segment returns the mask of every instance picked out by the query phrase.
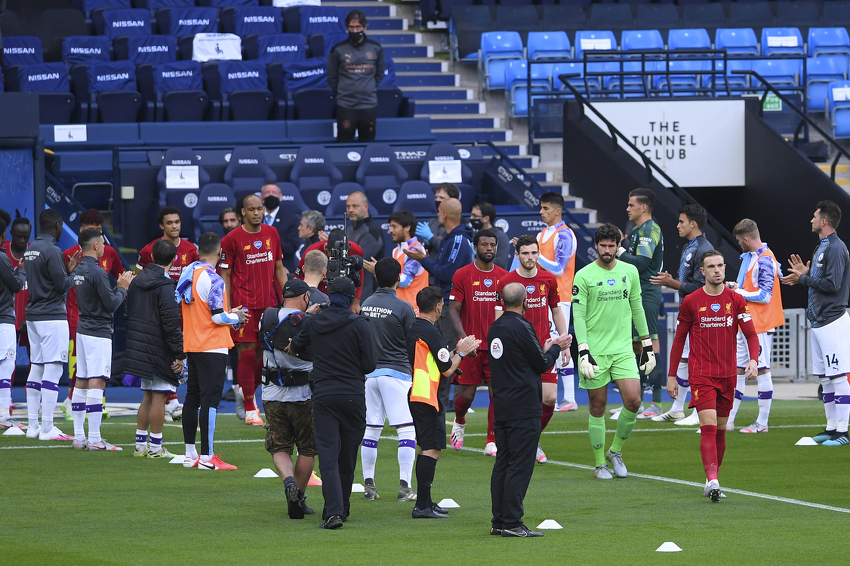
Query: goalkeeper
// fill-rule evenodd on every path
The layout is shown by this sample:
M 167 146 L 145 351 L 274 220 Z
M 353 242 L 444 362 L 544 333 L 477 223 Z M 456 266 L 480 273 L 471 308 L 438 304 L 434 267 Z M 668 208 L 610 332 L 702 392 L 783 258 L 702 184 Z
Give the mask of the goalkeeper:
M 634 427 L 641 398 L 638 368 L 649 375 L 656 364 L 642 304 L 638 271 L 634 266 L 617 260 L 615 254 L 618 248 L 620 235 L 617 227 L 607 222 L 596 230 L 595 244 L 598 255 L 597 260 L 577 272 L 574 283 L 572 300 L 575 333 L 578 343 L 580 387 L 589 390 L 589 435 L 595 458 L 595 477 L 599 479 L 613 479 L 605 459 L 611 463 L 615 475 L 622 478 L 628 475 L 621 454 L 622 447 Z M 605 453 L 605 415 L 607 400 L 607 384 L 614 380 L 623 399 L 623 408 L 617 421 L 616 433 L 610 449 Z M 633 352 L 631 331 L 630 318 L 641 337 L 642 350 L 637 361 Z

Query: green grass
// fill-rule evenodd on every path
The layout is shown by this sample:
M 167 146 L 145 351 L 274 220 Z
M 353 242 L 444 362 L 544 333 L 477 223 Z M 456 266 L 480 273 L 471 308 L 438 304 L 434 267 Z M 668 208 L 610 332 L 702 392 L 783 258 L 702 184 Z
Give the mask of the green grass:
M 823 419 L 822 405 L 814 401 L 775 401 L 769 433 L 752 436 L 731 432 L 720 480 L 729 497 L 717 505 L 702 497 L 703 474 L 695 429 L 682 430 L 669 424 L 639 421 L 623 452 L 630 473 L 699 483 L 691 486 L 642 477 L 608 481 L 595 480 L 587 467 L 594 463 L 586 434 L 568 433 L 586 429 L 587 410 L 556 414 L 541 441 L 551 462 L 536 468 L 525 502 L 526 522 L 532 528 L 545 519 L 556 519 L 565 529 L 546 532 L 544 538 L 527 541 L 489 537 L 489 482 L 493 459 L 483 456 L 485 410 L 469 416 L 467 451 L 446 450 L 438 464 L 433 494 L 436 500 L 449 496 L 460 504 L 448 520 L 411 520 L 411 503 L 396 503 L 397 469 L 395 440 L 381 439 L 376 481 L 382 499 L 367 503 L 359 493 L 352 496 L 352 516 L 344 528 L 329 533 L 318 528 L 322 503 L 320 488 L 308 487 L 308 502 L 318 513 L 301 521 L 288 520 L 281 481 L 252 478 L 257 471 L 273 466 L 260 441 L 264 430 L 244 426 L 229 414 L 219 417 L 218 439 L 251 441 L 218 444 L 216 451 L 240 469 L 234 472 L 203 473 L 164 461 L 132 458 L 132 445 L 120 453 L 90 453 L 69 449 L 4 449 L 47 445 L 20 437 L 0 437 L 0 502 L 4 528 L 0 529 L 0 564 L 304 564 L 627 564 L 758 565 L 843 563 L 846 527 L 850 524 L 850 514 L 735 493 L 740 490 L 850 510 L 846 476 L 850 457 L 850 448 L 794 447 L 800 436 L 812 436 Z M 132 444 L 135 418 L 115 418 L 105 421 L 104 434 L 112 443 Z M 164 438 L 172 452 L 182 453 L 180 428 L 168 426 Z M 749 424 L 757 411 L 754 402 L 746 402 L 737 420 L 739 425 Z M 683 547 L 683 553 L 655 553 L 665 540 Z M 816 425 L 802 428 L 779 428 L 794 425 Z

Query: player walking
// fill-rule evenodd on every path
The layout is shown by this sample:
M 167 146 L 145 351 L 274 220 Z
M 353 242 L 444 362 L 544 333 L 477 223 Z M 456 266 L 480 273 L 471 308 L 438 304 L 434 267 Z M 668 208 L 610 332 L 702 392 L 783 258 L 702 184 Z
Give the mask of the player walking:
M 746 299 L 724 286 L 725 265 L 722 253 L 711 249 L 700 258 L 701 268 L 706 281 L 704 286 L 686 297 L 680 305 L 676 335 L 672 346 L 670 370 L 668 376 L 667 391 L 674 400 L 679 396 L 678 378 L 672 361 L 681 358 L 686 338 L 690 337 L 689 378 L 692 396 L 690 405 L 698 414 L 701 427 L 700 451 L 706 475 L 705 496 L 718 503 L 722 496 L 718 476 L 726 445 L 726 424 L 732 405 L 736 371 L 738 330 L 744 334 L 748 347 L 748 359 L 745 369 L 746 378 L 756 376 L 759 344 Z
M 13 268 L 8 257 L 0 248 L 0 357 L 0 413 L 0 430 L 5 430 L 14 426 L 19 427 L 18 423 L 10 418 L 11 394 L 11 388 L 14 377 L 16 352 L 15 312 L 15 295 L 23 289 L 26 283 L 24 267 Z M 0 217 L 0 246 L 5 242 L 6 220 Z
M 814 266 L 811 261 L 804 264 L 799 255 L 791 255 L 789 274 L 781 278 L 782 283 L 790 285 L 800 284 L 808 288 L 808 303 L 806 315 L 812 326 L 811 343 L 813 374 L 819 378 L 823 389 L 823 400 L 827 421 L 827 425 L 824 431 L 813 437 L 815 441 L 826 446 L 850 445 L 847 431 L 850 414 L 850 386 L 846 377 L 850 369 L 850 343 L 847 338 L 850 333 L 850 317 L 846 312 L 850 290 L 850 275 L 848 251 L 845 244 L 835 232 L 841 220 L 841 209 L 832 201 L 820 201 L 811 221 L 812 231 L 821 239 L 813 255 Z
M 742 428 L 740 432 L 749 434 L 767 432 L 773 393 L 773 385 L 771 371 L 771 355 L 774 330 L 785 323 L 779 284 L 781 270 L 773 253 L 761 239 L 757 224 L 749 219 L 744 219 L 735 226 L 733 233 L 743 251 L 741 258 L 742 262 L 736 282 L 726 284 L 747 300 L 759 343 L 758 373 L 757 380 L 759 414 L 752 426 Z M 749 360 L 746 340 L 742 334 L 738 333 L 738 375 L 733 404 L 726 426 L 727 431 L 734 430 L 734 420 L 744 395 L 745 385 L 744 368 Z
M 700 259 L 704 253 L 714 248 L 704 235 L 702 231 L 707 221 L 707 213 L 701 205 L 691 203 L 683 206 L 679 211 L 677 227 L 679 236 L 687 240 L 687 244 L 683 247 L 677 279 L 664 270 L 650 277 L 650 283 L 655 286 L 665 286 L 678 290 L 681 300 L 699 288 L 706 282 L 700 268 Z M 677 371 L 680 394 L 673 404 L 670 410 L 660 415 L 652 417 L 653 421 L 660 422 L 673 420 L 675 425 L 686 426 L 695 426 L 700 424 L 695 410 L 686 418 L 684 412 L 684 405 L 689 388 L 688 367 L 689 341 L 686 341 L 682 357 L 678 363 Z
M 282 261 L 282 254 L 279 235 L 276 229 L 263 223 L 264 206 L 258 195 L 249 195 L 243 199 L 242 215 L 243 221 L 242 226 L 231 231 L 222 240 L 221 276 L 225 283 L 230 303 L 249 309 L 250 316 L 247 323 L 232 331 L 239 355 L 237 370 L 237 378 L 244 401 L 246 425 L 264 426 L 255 403 L 255 391 L 260 384 L 263 364 L 262 350 L 258 348 L 258 335 L 259 323 L 265 308 L 277 306 L 279 302 L 278 289 L 282 289 L 287 277 Z
M 563 312 L 558 306 L 561 302 L 559 296 L 558 281 L 552 273 L 538 268 L 539 254 L 539 244 L 533 236 L 526 235 L 517 239 L 515 246 L 519 267 L 502 277 L 499 284 L 500 296 L 505 286 L 510 283 L 520 283 L 527 291 L 526 307 L 523 317 L 532 324 L 541 347 L 551 338 L 550 319 L 554 325 L 559 336 L 568 333 L 568 327 Z M 557 383 L 558 379 L 553 367 L 541 374 L 542 386 L 542 399 L 541 432 L 545 429 L 552 417 L 557 399 Z M 547 458 L 538 442 L 536 461 L 541 464 L 547 462 Z M 569 357 L 569 352 L 565 349 L 560 357 Z
M 450 317 L 459 340 L 469 335 L 484 338 L 495 317 L 495 309 L 498 299 L 497 291 L 501 280 L 508 273 L 494 264 L 498 239 L 493 231 L 484 229 L 476 233 L 473 239 L 473 246 L 476 256 L 475 261 L 458 269 L 452 279 L 453 287 L 449 296 Z M 496 456 L 497 448 L 495 441 L 492 396 L 490 388 L 489 354 L 487 342 L 481 339 L 477 350 L 473 355 L 463 358 L 459 366 L 462 375 L 452 377 L 452 382 L 459 386 L 459 392 L 455 399 L 455 418 L 451 434 L 451 445 L 456 451 L 463 447 L 466 421 L 465 417 L 474 399 L 478 384 L 486 383 L 490 399 L 488 415 L 487 438 L 484 453 L 489 456 Z
M 595 477 L 599 479 L 613 479 L 605 460 L 611 462 L 615 474 L 622 478 L 628 476 L 620 450 L 634 427 L 641 399 L 638 369 L 650 374 L 656 364 L 641 302 L 639 275 L 636 268 L 615 258 L 620 239 L 620 230 L 608 222 L 597 228 L 595 242 L 598 257 L 596 261 L 581 269 L 576 275 L 573 291 L 574 323 L 580 361 L 580 387 L 588 390 L 590 407 L 589 424 L 589 435 L 595 458 Z M 607 400 L 607 386 L 610 381 L 615 382 L 623 399 L 623 408 L 617 421 L 617 430 L 610 449 L 605 453 L 605 424 L 604 417 Z M 638 367 L 632 346 L 629 318 L 638 330 L 643 348 Z
M 397 291 L 398 298 L 407 302 L 413 307 L 415 313 L 418 314 L 418 309 L 416 305 L 416 294 L 428 285 L 429 274 L 419 262 L 407 257 L 403 250 L 414 248 L 418 248 L 424 251 L 424 247 L 414 234 L 416 227 L 416 218 L 410 211 L 400 210 L 392 213 L 389 217 L 389 233 L 393 242 L 397 247 L 393 250 L 392 255 L 399 263 L 402 269 L 401 279 Z

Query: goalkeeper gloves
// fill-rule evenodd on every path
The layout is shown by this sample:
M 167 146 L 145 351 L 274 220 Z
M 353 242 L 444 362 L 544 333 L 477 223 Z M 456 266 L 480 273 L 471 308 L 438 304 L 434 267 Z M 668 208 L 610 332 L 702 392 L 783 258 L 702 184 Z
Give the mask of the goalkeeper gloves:
M 423 222 L 419 222 L 416 227 L 415 234 L 420 241 L 427 246 L 434 235 L 427 223 Z
M 600 369 L 599 367 L 594 359 L 590 354 L 588 345 L 585 343 L 579 345 L 578 352 L 580 360 L 579 369 L 581 376 L 589 380 L 595 379 L 595 371 Z
M 638 365 L 640 370 L 646 375 L 650 374 L 656 366 L 656 361 L 652 346 L 652 341 L 649 337 L 641 341 L 643 349 L 640 355 Z

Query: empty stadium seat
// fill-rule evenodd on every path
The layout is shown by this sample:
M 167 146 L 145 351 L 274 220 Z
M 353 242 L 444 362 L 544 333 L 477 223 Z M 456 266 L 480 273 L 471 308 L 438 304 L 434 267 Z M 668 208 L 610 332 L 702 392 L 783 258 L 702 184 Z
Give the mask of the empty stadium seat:
M 627 4 L 592 4 L 590 8 L 590 25 L 593 29 L 602 30 L 619 30 L 632 29 L 634 26 L 634 20 L 631 9 Z
M 286 33 L 280 33 L 246 38 L 243 42 L 243 47 L 247 59 L 257 59 L 267 64 L 278 61 L 286 61 L 306 59 L 306 48 L 304 36 L 300 34 Z
M 283 28 L 282 15 L 279 8 L 271 7 L 239 7 L 223 9 L 221 13 L 222 30 L 227 33 L 234 33 L 240 36 L 275 34 L 281 33 Z
M 808 38 L 808 56 L 817 57 L 827 55 L 850 55 L 850 36 L 845 28 L 841 27 L 833 27 L 829 28 L 810 28 Z
M 307 37 L 308 50 L 311 57 L 327 57 L 335 45 L 348 39 L 348 34 L 335 33 L 329 34 L 315 34 Z
M 774 18 L 767 1 L 758 1 L 749 3 L 734 3 L 730 4 L 730 22 L 736 26 L 753 28 L 759 36 L 762 28 L 774 26 Z
M 302 197 L 300 191 L 297 186 L 289 182 L 278 182 L 277 184 L 281 192 L 281 205 L 285 207 L 288 210 L 299 214 L 304 211 L 309 209 Z
M 34 36 L 11 36 L 3 38 L 3 53 L 2 62 L 4 69 L 16 66 L 38 64 L 44 62 L 41 42 L 39 38 Z
M 508 30 L 518 32 L 523 43 L 525 43 L 529 32 L 534 31 L 541 30 L 540 16 L 534 6 L 528 5 L 500 5 L 496 7 L 495 26 L 496 30 Z
M 66 66 L 61 63 L 37 63 L 39 64 L 17 66 L 15 75 L 7 74 L 7 81 L 14 79 L 17 89 L 22 92 L 39 92 L 39 121 L 43 124 L 66 124 L 81 117 L 74 115 L 76 104 L 76 98 L 70 91 L 70 81 Z
M 359 183 L 353 182 L 342 182 L 335 186 L 331 193 L 330 200 L 324 212 L 325 217 L 340 216 L 346 214 L 346 202 L 349 195 L 353 192 L 363 192 L 363 188 Z
M 850 138 L 850 80 L 831 82 L 828 87 L 828 95 L 827 112 L 830 120 L 832 136 L 835 138 L 842 139 Z
M 155 121 L 202 121 L 208 112 L 209 100 L 207 93 L 203 90 L 201 66 L 197 61 L 178 61 L 158 64 L 150 66 L 152 85 L 148 96 L 142 85 L 141 68 L 139 79 L 140 92 L 149 100 L 153 100 L 156 108 Z
M 482 33 L 494 30 L 494 22 L 488 6 L 474 5 L 455 5 L 451 7 L 450 36 L 454 45 L 452 50 L 456 58 L 462 61 L 476 61 Z
M 664 42 L 659 31 L 654 29 L 648 30 L 625 30 L 622 32 L 621 45 L 623 51 L 640 50 L 664 50 Z
M 582 94 L 587 96 L 601 90 L 601 81 L 596 77 L 589 76 L 587 83 L 585 83 L 584 70 L 584 64 L 581 62 L 566 62 L 554 64 L 552 72 L 553 82 L 553 90 L 564 92 L 572 92 L 564 83 L 560 78 L 563 75 L 579 75 L 566 80 Z M 587 92 L 589 87 L 590 93 Z
M 847 58 L 843 56 L 835 55 L 810 58 L 807 61 L 806 71 L 807 103 L 808 111 L 825 112 L 828 95 L 827 89 L 830 82 L 848 80 Z
M 796 0 L 794 1 L 781 1 L 777 2 L 777 16 L 776 20 L 778 25 L 789 26 L 798 27 L 805 38 L 810 27 L 817 27 L 821 25 L 821 19 L 818 6 L 815 2 L 804 0 Z
M 784 87 L 796 87 L 801 85 L 802 67 L 802 61 L 791 59 L 767 59 L 753 61 L 753 70 L 763 77 L 775 87 L 779 88 Z M 761 83 L 755 76 L 751 80 L 754 87 L 761 88 Z
M 728 19 L 721 4 L 717 3 L 698 3 L 696 4 L 688 4 L 683 7 L 683 25 L 687 28 L 702 28 L 706 29 L 710 36 L 714 34 L 714 29 L 727 27 Z
M 293 105 L 291 118 L 295 119 L 310 120 L 333 119 L 336 105 L 336 96 L 330 88 L 308 88 L 306 89 L 301 89 L 291 93 L 291 98 Z
M 183 147 L 174 147 L 166 151 L 159 171 L 157 175 L 157 184 L 159 191 L 159 198 L 158 207 L 169 206 L 174 206 L 180 210 L 182 219 L 180 236 L 189 237 L 194 236 L 193 221 L 193 209 L 198 203 L 198 198 L 201 188 L 209 184 L 210 178 L 206 170 L 200 165 L 200 161 L 194 149 Z
M 315 6 L 296 6 L 284 9 L 285 31 L 289 33 L 300 33 L 304 35 L 342 33 L 348 33 L 345 24 L 345 18 L 349 10 L 343 7 Z M 297 21 L 290 17 L 292 13 L 297 13 Z
M 222 61 L 219 66 L 221 99 L 222 103 L 221 120 L 267 120 L 273 107 L 273 95 L 268 89 L 268 81 L 265 64 L 259 61 Z
M 330 201 L 330 191 L 343 180 L 342 174 L 335 165 L 329 152 L 323 146 L 315 145 L 304 145 L 299 150 L 294 164 L 290 174 L 290 181 L 298 187 L 306 205 L 311 209 L 324 211 Z
M 527 117 L 529 112 L 528 91 L 528 81 L 530 72 L 531 87 L 533 98 L 536 93 L 543 93 L 547 95 L 551 92 L 551 84 L 552 64 L 535 64 L 529 65 L 525 59 L 509 61 L 506 71 L 506 98 L 507 102 L 506 115 L 506 121 L 509 126 L 511 117 Z
M 671 3 L 653 4 L 646 3 L 638 5 L 637 10 L 637 27 L 640 29 L 650 29 L 667 30 L 680 27 L 680 16 L 677 7 Z
M 404 182 L 399 190 L 399 195 L 393 207 L 393 213 L 401 210 L 405 210 L 425 218 L 437 215 L 437 209 L 435 204 L 433 188 L 427 182 L 419 180 L 413 180 Z
M 762 30 L 761 43 L 762 54 L 767 56 L 776 55 L 805 55 L 804 46 L 802 36 L 798 28 L 788 27 L 786 28 L 765 28 Z
M 192 36 L 198 33 L 213 33 L 218 32 L 217 10 L 210 8 L 188 7 L 176 7 L 158 10 L 156 16 L 158 27 L 161 34 L 167 34 L 177 37 Z
M 691 49 L 711 49 L 711 39 L 705 29 L 674 29 L 669 31 L 668 40 L 668 46 L 670 50 Z
M 200 33 L 178 39 L 178 49 L 183 59 L 191 59 L 200 62 L 230 60 L 242 60 L 242 39 L 233 33 Z
M 823 6 L 823 21 L 824 25 L 846 27 L 850 26 L 850 1 L 844 0 L 834 0 L 829 2 L 825 2 Z
M 527 55 L 529 60 L 549 58 L 570 58 L 572 55 L 570 41 L 566 31 L 543 31 L 541 32 L 530 32 L 528 36 L 527 45 Z
M 584 51 L 603 50 L 616 50 L 618 46 L 616 38 L 612 31 L 604 30 L 598 31 L 580 31 L 576 33 L 576 41 L 574 42 L 576 59 L 580 59 L 584 56 Z
M 122 36 L 151 35 L 151 28 L 150 11 L 143 9 L 109 9 L 98 12 L 96 17 L 93 17 L 92 22 L 98 35 L 104 35 L 111 40 Z
M 87 65 L 87 71 L 89 99 L 89 121 L 111 123 L 140 121 L 146 117 L 142 111 L 144 106 L 141 95 L 137 90 L 134 65 L 128 61 L 116 61 L 114 62 L 98 62 Z
M 479 85 L 489 90 L 501 90 L 505 88 L 505 69 L 508 61 L 514 59 L 524 59 L 524 48 L 519 33 L 512 31 L 495 31 L 482 34 L 481 39 L 481 47 L 479 57 Z
M 726 49 L 729 56 L 742 55 L 760 55 L 757 36 L 752 28 L 722 28 L 716 30 L 715 45 L 717 49 Z
M 432 180 L 430 171 L 432 167 L 439 169 L 440 162 L 450 161 L 459 161 L 461 172 L 461 182 L 454 183 L 459 189 L 461 193 L 460 198 L 464 211 L 469 211 L 474 201 L 474 191 L 471 185 L 472 181 L 472 171 L 461 159 L 457 149 L 452 143 L 435 143 L 428 150 L 426 154 L 424 163 L 420 172 L 420 178 L 432 185 L 438 184 L 438 181 Z
M 209 183 L 202 188 L 199 195 L 197 204 L 192 211 L 192 218 L 194 226 L 194 232 L 195 242 L 203 233 L 212 231 L 221 236 L 225 235 L 219 221 L 219 216 L 222 209 L 235 206 L 236 202 L 232 189 L 227 184 L 219 183 Z
M 67 65 L 83 64 L 91 62 L 102 61 L 107 63 L 110 59 L 110 42 L 106 37 L 100 36 L 70 36 L 64 38 L 62 45 L 62 61 Z
M 85 18 L 80 11 L 71 9 L 47 9 L 40 16 L 40 26 L 38 34 L 42 44 L 44 60 L 48 62 L 56 62 L 61 60 L 64 39 L 70 36 L 79 36 L 88 34 Z
M 694 74 L 673 74 L 669 75 L 659 74 L 652 77 L 653 88 L 658 89 L 668 89 L 667 93 L 661 92 L 660 95 L 668 95 L 671 88 L 674 96 L 695 96 L 694 90 L 700 87 L 701 83 L 700 78 L 703 74 L 711 70 L 711 61 L 671 60 L 667 66 L 668 71 L 680 73 L 685 72 L 691 72 Z
M 177 47 L 176 38 L 170 36 L 158 35 L 140 36 L 118 37 L 113 42 L 113 49 L 116 60 L 131 60 L 135 65 L 154 64 L 177 61 Z
M 224 173 L 223 179 L 232 189 L 237 199 L 242 198 L 246 195 L 261 191 L 264 184 L 276 182 L 277 178 L 275 174 L 268 165 L 262 152 L 257 146 L 239 146 L 234 149 L 231 155 L 229 163 Z
M 408 180 L 408 173 L 399 163 L 396 157 L 395 152 L 388 144 L 373 144 L 367 146 L 361 157 L 355 177 L 356 181 L 362 186 L 370 204 L 379 214 L 390 214 L 397 199 L 398 191 L 403 183 Z
M 570 38 L 575 38 L 575 32 L 581 29 L 586 29 L 587 25 L 587 17 L 581 5 L 577 3 L 568 3 L 570 4 L 550 5 L 545 5 L 541 6 L 542 17 L 541 18 L 543 31 L 565 31 Z

